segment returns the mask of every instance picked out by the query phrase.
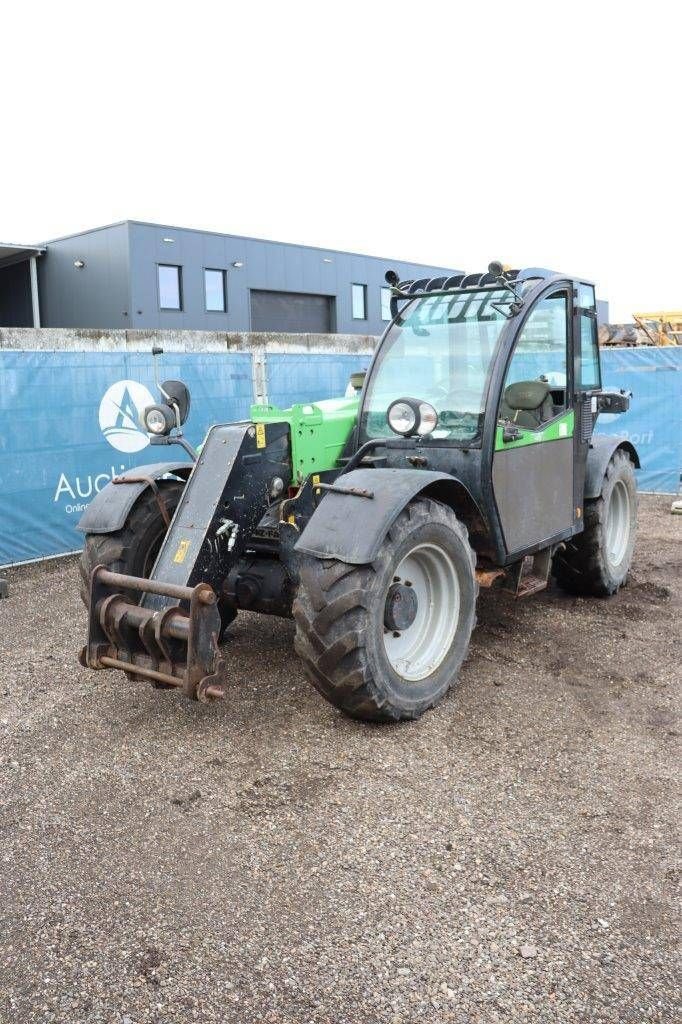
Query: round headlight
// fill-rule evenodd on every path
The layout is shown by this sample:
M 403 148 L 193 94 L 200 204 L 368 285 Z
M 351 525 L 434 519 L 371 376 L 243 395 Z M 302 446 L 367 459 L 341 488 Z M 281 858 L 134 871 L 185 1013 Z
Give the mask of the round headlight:
M 390 427 L 395 433 L 405 436 L 408 436 L 414 432 L 418 418 L 418 409 L 410 402 L 406 400 L 397 400 L 390 405 L 387 412 L 387 420 Z
M 429 403 L 410 398 L 403 398 L 395 401 L 387 408 L 387 421 L 392 430 L 396 433 L 403 436 L 423 435 L 430 434 L 438 424 L 438 415 L 436 409 Z
M 161 406 L 149 406 L 144 411 L 142 417 L 142 422 L 144 427 L 148 432 L 159 436 L 168 433 L 174 425 L 174 421 L 172 409 Z

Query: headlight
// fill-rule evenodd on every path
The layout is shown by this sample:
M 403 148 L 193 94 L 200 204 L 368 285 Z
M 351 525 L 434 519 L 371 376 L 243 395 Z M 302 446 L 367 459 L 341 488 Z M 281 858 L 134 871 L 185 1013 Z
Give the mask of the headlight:
M 418 414 L 412 403 L 404 400 L 398 400 L 390 405 L 387 414 L 388 424 L 395 433 L 407 436 L 413 432 L 417 422 Z
M 402 436 L 424 435 L 429 434 L 434 430 L 438 422 L 438 413 L 429 403 L 409 398 L 403 398 L 392 402 L 387 411 L 387 421 L 391 429 L 396 433 Z
M 145 408 L 142 415 L 142 424 L 147 432 L 160 436 L 169 433 L 172 428 L 175 424 L 175 419 L 173 410 L 166 406 L 157 405 Z

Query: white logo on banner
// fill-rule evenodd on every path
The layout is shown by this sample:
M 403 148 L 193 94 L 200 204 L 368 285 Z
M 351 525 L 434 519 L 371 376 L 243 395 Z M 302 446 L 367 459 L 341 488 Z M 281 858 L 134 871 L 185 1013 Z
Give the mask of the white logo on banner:
M 126 453 L 133 453 L 143 450 L 149 443 L 149 437 L 140 425 L 140 415 L 146 406 L 154 404 L 153 396 L 143 384 L 130 380 L 123 380 L 115 383 L 108 388 L 101 401 L 99 409 L 99 424 L 105 438 L 114 448 Z

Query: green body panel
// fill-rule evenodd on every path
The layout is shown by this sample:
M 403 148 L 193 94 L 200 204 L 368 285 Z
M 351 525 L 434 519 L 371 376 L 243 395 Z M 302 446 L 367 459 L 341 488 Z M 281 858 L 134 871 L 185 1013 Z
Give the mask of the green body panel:
M 290 425 L 293 476 L 300 484 L 308 475 L 334 469 L 356 422 L 359 402 L 358 397 L 323 400 L 315 403 L 297 404 L 288 409 L 283 409 L 270 405 L 252 405 L 250 411 L 250 417 L 254 423 L 286 422 Z
M 573 436 L 574 426 L 574 410 L 570 410 L 548 423 L 544 428 L 534 430 L 517 425 L 522 432 L 522 436 L 515 441 L 503 442 L 503 426 L 498 424 L 496 429 L 495 450 L 506 450 L 549 441 L 557 440 Z

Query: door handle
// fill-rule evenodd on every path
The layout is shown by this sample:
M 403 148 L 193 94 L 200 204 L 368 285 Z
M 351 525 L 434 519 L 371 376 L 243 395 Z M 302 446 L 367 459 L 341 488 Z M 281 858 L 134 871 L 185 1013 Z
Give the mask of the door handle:
M 511 423 L 505 423 L 503 426 L 502 439 L 503 443 L 510 443 L 521 438 L 522 436 L 522 431 L 515 425 Z

